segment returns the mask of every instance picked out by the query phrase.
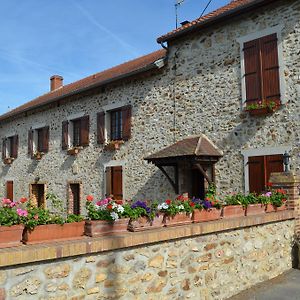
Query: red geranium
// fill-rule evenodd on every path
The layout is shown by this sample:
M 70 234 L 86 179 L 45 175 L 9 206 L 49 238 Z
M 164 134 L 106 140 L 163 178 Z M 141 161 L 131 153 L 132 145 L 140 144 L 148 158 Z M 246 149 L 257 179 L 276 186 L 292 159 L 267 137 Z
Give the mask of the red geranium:
M 116 200 L 115 203 L 119 205 L 122 205 L 123 204 L 123 200 Z
M 88 202 L 92 202 L 94 199 L 95 198 L 91 195 L 88 195 L 86 198 L 86 199 Z
M 169 199 L 168 199 L 164 202 L 169 205 L 170 205 L 172 201 Z
M 188 204 L 192 207 L 196 206 L 195 205 L 195 203 L 191 202 Z
M 108 204 L 107 207 L 108 210 L 112 210 L 112 205 L 110 204 Z
M 23 197 L 20 199 L 21 204 L 22 203 L 23 203 L 27 202 L 27 198 Z
M 265 184 L 269 187 L 272 187 L 273 185 L 273 183 L 269 182 L 268 182 Z

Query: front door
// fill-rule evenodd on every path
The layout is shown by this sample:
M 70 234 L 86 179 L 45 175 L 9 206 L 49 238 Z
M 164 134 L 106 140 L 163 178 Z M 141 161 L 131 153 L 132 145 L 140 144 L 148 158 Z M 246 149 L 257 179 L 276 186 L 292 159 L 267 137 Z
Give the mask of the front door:
M 31 184 L 31 188 L 30 197 L 32 204 L 38 207 L 45 207 L 45 184 Z
M 204 177 L 201 172 L 197 169 L 192 169 L 191 172 L 191 191 L 190 196 L 191 198 L 195 197 L 196 198 L 204 199 L 205 195 L 205 190 Z

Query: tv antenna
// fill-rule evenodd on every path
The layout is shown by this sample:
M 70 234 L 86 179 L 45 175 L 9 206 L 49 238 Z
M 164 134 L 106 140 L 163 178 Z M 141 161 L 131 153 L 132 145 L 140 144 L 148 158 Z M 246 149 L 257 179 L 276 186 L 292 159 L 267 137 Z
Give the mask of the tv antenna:
M 175 8 L 176 22 L 176 30 L 178 27 L 178 7 L 182 5 L 184 1 L 185 0 L 175 0 Z

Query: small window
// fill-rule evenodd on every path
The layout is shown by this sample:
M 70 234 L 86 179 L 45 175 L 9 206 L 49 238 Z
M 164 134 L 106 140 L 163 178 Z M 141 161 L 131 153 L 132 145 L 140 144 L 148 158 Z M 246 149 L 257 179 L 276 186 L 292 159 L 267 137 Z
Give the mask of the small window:
M 45 188 L 46 190 L 46 185 L 44 184 L 31 184 L 30 187 L 30 196 L 31 202 L 34 206 L 39 207 L 45 208 L 46 198 L 46 193 Z
M 122 138 L 122 111 L 120 108 L 119 110 L 115 110 L 110 112 L 110 117 L 111 121 L 110 128 L 110 139 L 113 140 L 121 140 Z
M 79 146 L 81 146 L 81 133 L 80 135 L 81 131 L 81 120 L 80 119 L 72 121 L 73 129 L 73 143 L 72 143 L 74 147 Z
M 14 185 L 13 181 L 7 181 L 6 184 L 6 197 L 11 200 L 14 200 Z
M 81 211 L 81 198 L 80 194 L 81 188 L 81 184 L 79 183 L 70 183 L 69 186 L 69 198 L 68 209 L 70 214 L 73 214 L 80 215 Z
M 30 130 L 28 134 L 28 152 L 32 157 L 43 154 L 47 153 L 49 150 L 49 125 L 44 127 Z
M 9 158 L 17 158 L 18 154 L 18 135 L 14 135 L 16 136 L 13 136 L 3 139 L 2 158 L 4 159 Z
M 122 166 L 116 166 L 112 167 L 107 167 L 106 170 L 106 195 L 112 197 L 116 200 L 122 200 L 123 198 L 123 177 Z

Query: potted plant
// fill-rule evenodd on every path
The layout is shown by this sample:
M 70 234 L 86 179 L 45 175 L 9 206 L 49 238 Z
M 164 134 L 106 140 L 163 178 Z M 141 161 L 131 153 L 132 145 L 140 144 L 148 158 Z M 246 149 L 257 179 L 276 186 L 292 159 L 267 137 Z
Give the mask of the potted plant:
M 83 148 L 82 146 L 75 146 L 73 147 L 68 149 L 67 152 L 69 155 L 73 155 L 74 156 L 78 154 Z
M 164 226 L 163 225 L 163 215 L 161 214 L 156 213 L 153 203 L 152 205 L 147 205 L 147 202 L 143 201 L 135 201 L 131 206 L 132 211 L 131 213 L 131 217 L 128 226 L 128 230 L 131 231 L 141 231 L 155 228 Z
M 174 226 L 186 224 L 190 224 L 192 221 L 191 217 L 192 215 L 193 208 L 189 205 L 188 200 L 184 200 L 178 199 L 174 200 L 168 199 L 166 201 L 160 204 L 158 204 L 157 208 L 158 212 L 160 212 L 164 214 L 164 218 L 163 220 L 164 226 Z
M 13 157 L 7 157 L 5 158 L 4 159 L 4 164 L 9 165 L 13 163 L 14 159 Z
M 245 206 L 246 208 L 245 196 L 240 193 L 234 193 L 225 197 L 225 204 L 223 208 L 222 213 L 223 218 L 232 218 L 245 216 Z
M 270 197 L 270 201 L 273 206 L 275 210 L 275 211 L 279 211 L 286 210 L 287 208 L 286 203 L 287 205 L 287 198 L 286 191 L 282 189 L 277 189 L 271 192 L 272 193 Z
M 37 160 L 41 160 L 43 156 L 45 153 L 44 152 L 36 151 L 35 153 L 34 151 L 33 158 L 35 158 Z
M 105 149 L 112 151 L 117 150 L 119 150 L 121 145 L 125 143 L 124 142 L 123 140 L 112 140 L 114 141 L 110 141 L 106 144 L 105 145 Z
M 57 205 L 53 211 L 40 207 L 33 206 L 30 202 L 28 202 L 25 210 L 27 214 L 21 217 L 22 223 L 26 226 L 23 235 L 22 242 L 26 244 L 34 244 L 48 242 L 54 242 L 62 240 L 70 240 L 77 239 L 82 237 L 84 232 L 84 224 L 83 217 L 79 215 L 63 215 L 61 210 L 60 213 L 54 211 L 58 210 L 61 204 L 60 199 L 53 194 L 47 194 L 47 200 L 52 201 L 52 203 Z
M 21 244 L 22 233 L 25 226 L 21 223 L 21 217 L 23 214 L 23 210 L 19 206 L 20 202 L 15 202 L 9 199 L 4 198 L 1 203 L 0 212 L 0 248 L 4 248 L 17 246 Z
M 265 213 L 265 204 L 260 200 L 263 200 L 255 195 L 256 194 L 251 193 L 245 196 L 245 203 L 247 203 L 246 210 L 246 214 L 247 216 L 252 215 L 262 214 Z
M 248 103 L 246 106 L 246 111 L 251 115 L 263 115 L 270 114 L 274 112 L 279 108 L 279 104 L 277 102 L 273 101 L 257 101 L 259 102 Z
M 85 235 L 93 237 L 109 235 L 122 233 L 127 231 L 128 224 L 132 213 L 132 210 L 129 204 L 123 204 L 123 200 L 114 200 L 110 198 L 106 198 L 97 202 L 98 203 L 93 203 L 93 196 L 89 195 L 86 199 L 87 215 L 88 219 L 85 223 Z

